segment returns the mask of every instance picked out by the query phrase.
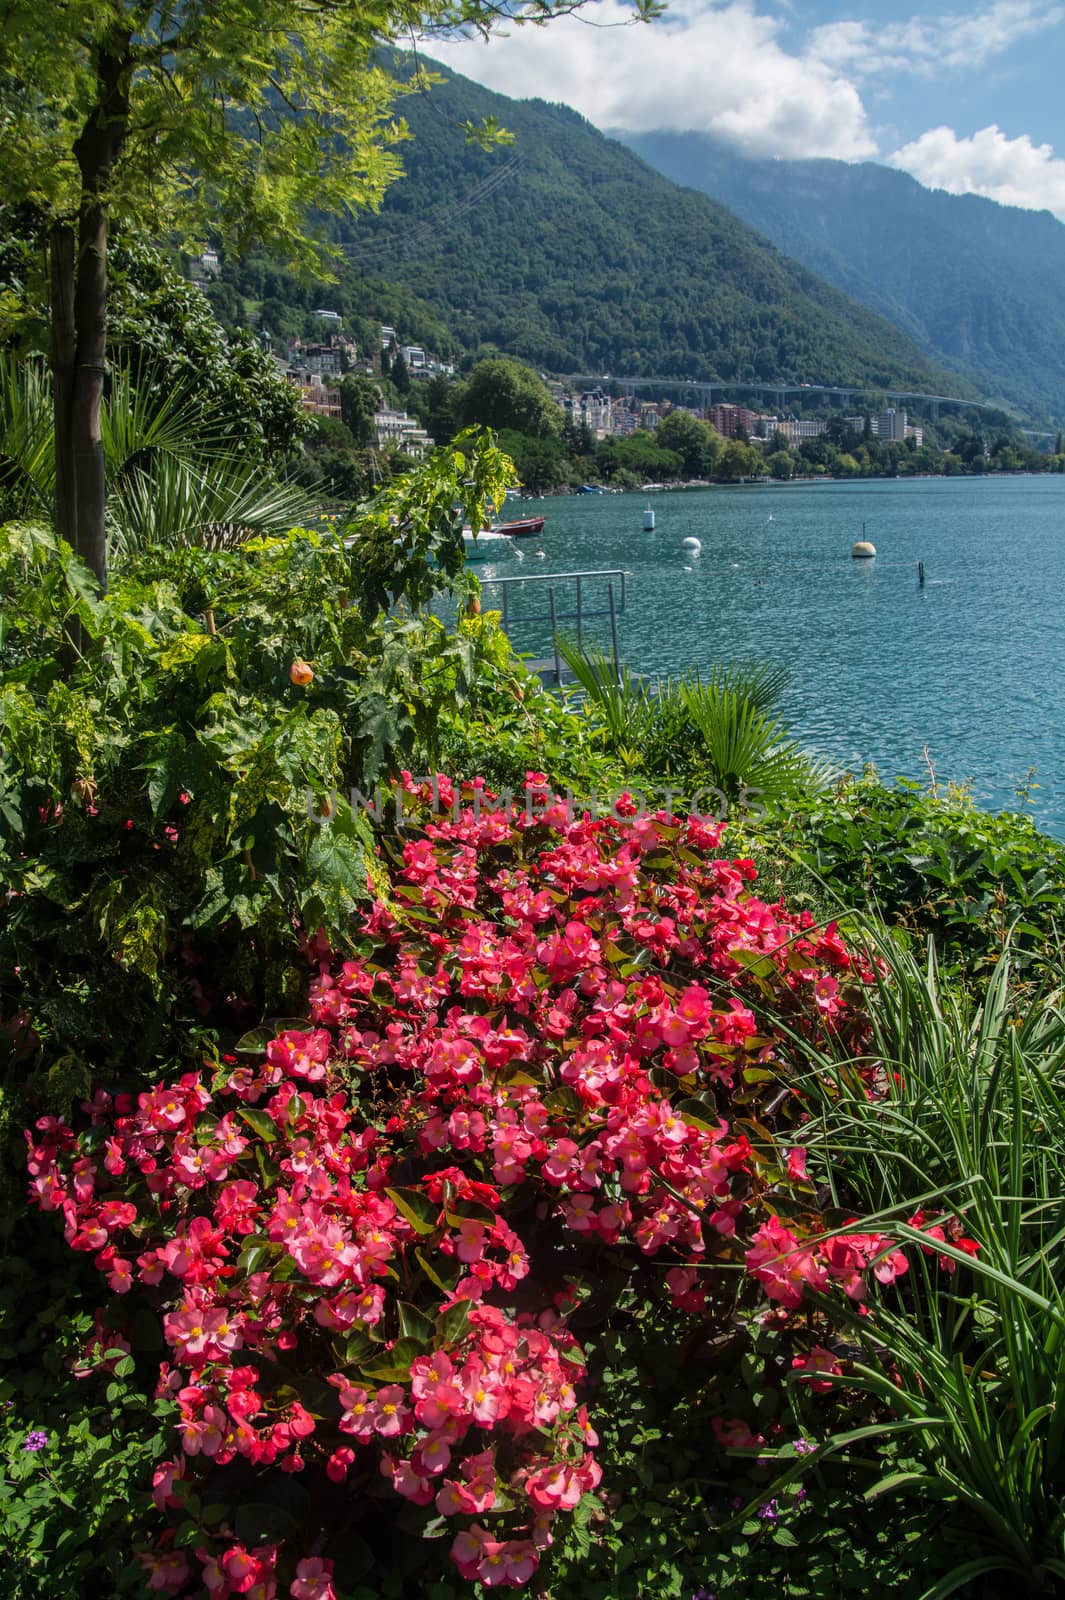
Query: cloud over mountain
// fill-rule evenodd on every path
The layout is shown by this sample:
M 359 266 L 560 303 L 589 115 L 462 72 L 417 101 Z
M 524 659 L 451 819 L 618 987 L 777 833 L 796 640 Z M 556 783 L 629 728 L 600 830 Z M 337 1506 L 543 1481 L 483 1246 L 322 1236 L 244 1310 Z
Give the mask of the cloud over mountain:
M 601 0 L 593 7 L 541 29 L 514 29 L 509 37 L 482 44 L 468 42 L 432 43 L 436 57 L 502 93 L 537 96 L 575 106 L 598 127 L 697 129 L 730 139 L 752 153 L 775 155 L 788 150 L 855 160 L 877 151 L 858 88 L 832 65 L 811 55 L 790 53 L 780 40 L 781 23 L 748 0 L 674 0 L 664 17 L 649 26 L 631 24 L 632 11 L 619 0 Z
M 953 129 L 943 126 L 931 129 L 898 150 L 889 158 L 891 165 L 909 172 L 927 187 L 943 189 L 952 194 L 978 194 L 1007 205 L 1048 210 L 1065 221 L 1065 159 L 1056 157 L 1050 144 L 1035 145 L 1026 134 L 1011 140 L 997 125 L 991 125 L 968 137 L 959 137 Z

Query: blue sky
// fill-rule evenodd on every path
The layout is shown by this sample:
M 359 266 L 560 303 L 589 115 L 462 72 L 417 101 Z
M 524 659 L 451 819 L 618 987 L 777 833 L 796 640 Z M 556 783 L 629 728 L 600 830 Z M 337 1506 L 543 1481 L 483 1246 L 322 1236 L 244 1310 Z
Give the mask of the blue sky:
M 931 187 L 983 194 L 1008 204 L 1051 210 L 1065 222 L 1065 0 L 980 0 L 910 5 L 900 0 L 819 0 L 672 0 L 664 17 L 649 25 L 631 25 L 625 0 L 592 0 L 577 14 L 541 29 L 515 28 L 489 41 L 434 42 L 432 53 L 462 73 L 513 97 L 537 96 L 573 105 L 601 128 L 698 130 L 716 134 L 754 155 L 781 157 L 828 156 L 850 161 L 872 159 L 903 168 Z

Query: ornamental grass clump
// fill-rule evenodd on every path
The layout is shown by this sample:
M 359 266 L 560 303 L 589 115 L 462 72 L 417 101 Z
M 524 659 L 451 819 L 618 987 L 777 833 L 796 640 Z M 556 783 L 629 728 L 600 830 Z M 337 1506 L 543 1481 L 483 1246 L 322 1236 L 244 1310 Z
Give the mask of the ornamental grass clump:
M 805 1317 L 809 1297 L 843 1308 L 907 1273 L 909 1258 L 878 1228 L 855 1222 L 846 1241 L 827 1231 L 804 1162 L 809 1097 L 794 1041 L 855 1056 L 868 1041 L 864 999 L 875 972 L 829 928 L 756 898 L 751 863 L 718 856 L 721 829 L 692 816 L 575 817 L 530 773 L 526 809 L 495 805 L 483 785 L 419 787 L 404 775 L 409 815 L 376 864 L 377 895 L 345 960 L 320 935 L 307 1019 L 251 1033 L 233 1055 L 134 1096 L 99 1086 L 78 1127 L 44 1117 L 29 1138 L 32 1197 L 61 1218 L 69 1247 L 90 1256 L 120 1303 L 151 1308 L 166 1344 L 157 1390 L 175 1405 L 174 1454 L 155 1474 L 158 1537 L 143 1557 L 150 1587 L 163 1593 L 334 1595 L 366 1568 L 376 1523 L 401 1511 L 406 1532 L 444 1540 L 460 1576 L 488 1587 L 519 1587 L 532 1579 L 560 1517 L 596 1505 L 602 1475 L 580 1336 L 582 1305 L 611 1284 L 683 1334 L 755 1314 L 782 1329 L 795 1364 L 820 1375 L 823 1315 Z M 761 1442 L 724 1416 L 714 1429 L 726 1444 Z M 788 1442 L 786 1419 L 771 1428 L 778 1447 Z
M 943 1535 L 925 1600 L 937 1600 L 989 1579 L 1039 1599 L 1065 1594 L 1065 1149 L 1065 1020 L 1060 987 L 1020 988 L 1007 948 L 975 999 L 945 983 L 932 950 L 925 965 L 871 928 L 865 938 L 875 962 L 890 974 L 870 996 L 868 1053 L 856 1059 L 804 1040 L 801 1047 L 812 1064 L 810 1106 L 821 1106 L 808 1137 L 836 1201 L 862 1210 L 910 1256 L 903 1294 L 868 1318 L 843 1316 L 841 1330 L 849 1354 L 823 1384 L 861 1393 L 895 1420 L 835 1438 L 833 1450 L 877 1439 L 882 1450 L 865 1497 L 898 1496 L 941 1507 Z M 878 1097 L 870 1100 L 862 1080 L 870 1060 L 883 1073 Z

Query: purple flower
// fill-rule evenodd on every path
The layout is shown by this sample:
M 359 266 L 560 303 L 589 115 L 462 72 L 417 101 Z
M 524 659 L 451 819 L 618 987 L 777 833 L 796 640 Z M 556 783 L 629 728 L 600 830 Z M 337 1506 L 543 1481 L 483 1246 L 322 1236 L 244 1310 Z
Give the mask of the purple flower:
M 758 1518 L 774 1525 L 780 1519 L 776 1500 L 771 1500 L 760 1507 L 757 1513 Z
M 800 1438 L 795 1441 L 794 1448 L 797 1455 L 806 1455 L 815 1452 L 817 1448 L 816 1442 L 806 1438 Z
M 702 1586 L 692 1594 L 691 1600 L 717 1600 L 717 1597 Z
M 42 1449 L 48 1444 L 49 1438 L 47 1432 L 40 1430 L 31 1430 L 27 1435 L 23 1448 L 27 1452 L 36 1452 Z
M 805 1488 L 801 1487 L 796 1492 L 794 1498 L 797 1504 L 801 1504 L 806 1500 L 808 1491 Z

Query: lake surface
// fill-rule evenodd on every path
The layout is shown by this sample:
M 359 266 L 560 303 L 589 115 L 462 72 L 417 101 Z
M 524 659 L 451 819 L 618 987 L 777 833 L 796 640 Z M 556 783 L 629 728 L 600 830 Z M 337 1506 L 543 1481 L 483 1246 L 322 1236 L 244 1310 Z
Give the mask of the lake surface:
M 1037 768 L 1030 812 L 1044 829 L 1065 838 L 1065 477 L 793 484 L 703 491 L 551 498 L 507 509 L 510 516 L 542 511 L 548 518 L 541 541 L 503 547 L 498 560 L 477 564 L 486 607 L 501 602 L 490 578 L 613 568 L 626 569 L 626 607 L 618 619 L 620 653 L 633 669 L 654 677 L 745 656 L 786 664 L 793 676 L 782 710 L 792 730 L 809 747 L 857 771 L 871 761 L 883 776 L 928 777 L 922 751 L 927 746 L 939 780 L 970 781 L 977 802 L 993 809 L 1019 806 L 1015 792 Z M 510 623 L 515 648 L 548 654 L 548 630 Z M 511 614 L 547 611 L 540 586 L 509 592 Z M 873 561 L 855 561 L 849 554 L 864 525 L 879 554 Z M 585 580 L 584 609 L 606 607 L 605 585 Z M 556 584 L 558 610 L 573 611 L 573 585 Z M 597 618 L 585 630 L 608 644 L 609 622 Z M 655 511 L 656 532 L 641 532 L 647 505 Z M 681 548 L 689 534 L 702 541 L 698 555 Z M 917 561 L 925 563 L 926 585 L 918 586 Z

